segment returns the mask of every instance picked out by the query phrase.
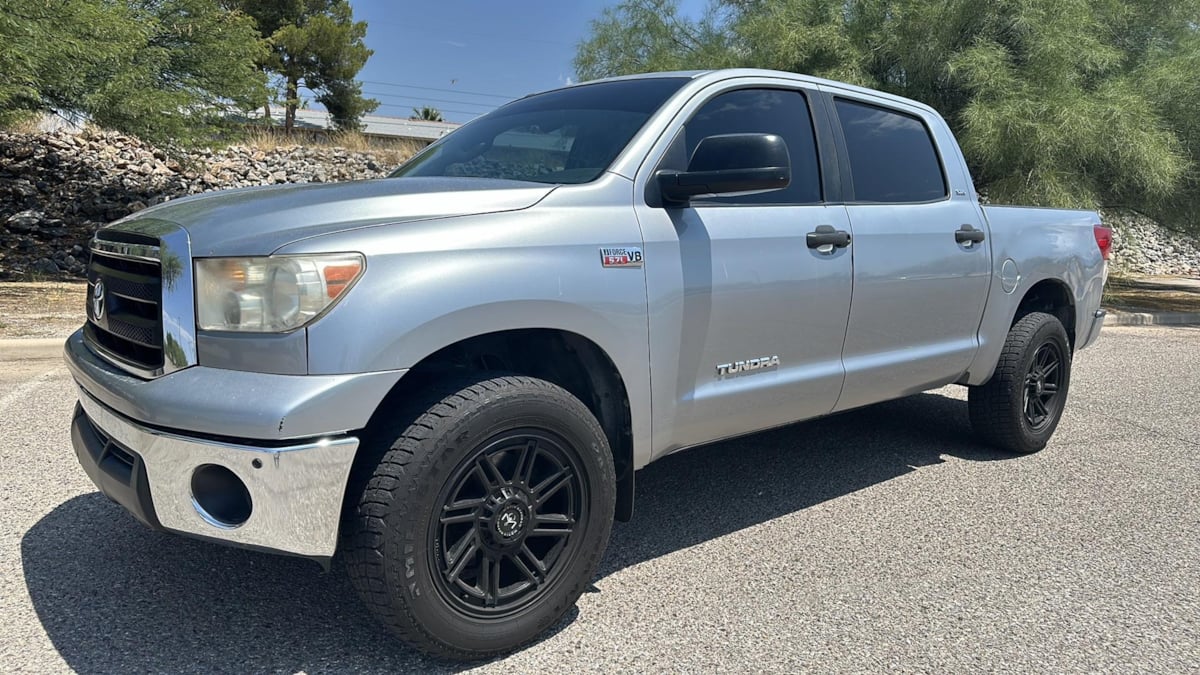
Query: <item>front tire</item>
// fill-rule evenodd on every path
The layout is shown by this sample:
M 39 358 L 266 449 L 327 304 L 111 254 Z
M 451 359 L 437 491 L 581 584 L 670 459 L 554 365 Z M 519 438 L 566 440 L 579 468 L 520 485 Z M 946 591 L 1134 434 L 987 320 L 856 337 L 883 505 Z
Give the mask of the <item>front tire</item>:
M 1064 408 L 1070 384 L 1071 350 L 1067 334 L 1059 318 L 1046 313 L 1034 312 L 1021 317 L 1010 329 L 995 372 L 989 382 L 969 389 L 968 408 L 972 427 L 986 442 L 999 448 L 1019 453 L 1034 453 L 1044 448 L 1058 425 Z
M 610 448 L 597 420 L 580 401 L 556 385 L 529 376 L 479 377 L 440 387 L 379 428 L 368 431 L 362 451 L 382 455 L 371 471 L 347 525 L 346 559 L 351 580 L 371 611 L 401 638 L 425 652 L 442 658 L 478 659 L 510 651 L 536 638 L 572 607 L 594 575 L 610 534 L 615 502 L 615 476 Z

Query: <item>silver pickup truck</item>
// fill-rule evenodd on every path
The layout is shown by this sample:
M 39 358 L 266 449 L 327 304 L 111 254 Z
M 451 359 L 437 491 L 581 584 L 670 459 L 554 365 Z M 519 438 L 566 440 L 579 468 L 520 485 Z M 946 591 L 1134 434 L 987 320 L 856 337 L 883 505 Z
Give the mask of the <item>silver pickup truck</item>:
M 380 180 L 237 190 L 171 201 L 100 229 L 91 244 L 86 324 L 66 344 L 66 359 L 80 392 L 71 432 L 78 459 L 100 490 L 150 527 L 238 546 L 308 557 L 328 565 L 338 553 L 367 606 L 402 639 L 443 657 L 477 658 L 510 650 L 535 638 L 569 609 L 594 576 L 613 523 L 633 514 L 635 470 L 674 451 L 957 383 L 969 387 L 969 419 L 982 441 L 1020 454 L 1041 450 L 1054 432 L 1067 398 L 1072 356 L 1099 336 L 1110 233 L 1092 212 L 981 206 L 959 147 L 939 113 L 920 103 L 871 90 L 782 72 L 730 70 L 655 74 L 587 83 L 525 97 L 463 126 Z

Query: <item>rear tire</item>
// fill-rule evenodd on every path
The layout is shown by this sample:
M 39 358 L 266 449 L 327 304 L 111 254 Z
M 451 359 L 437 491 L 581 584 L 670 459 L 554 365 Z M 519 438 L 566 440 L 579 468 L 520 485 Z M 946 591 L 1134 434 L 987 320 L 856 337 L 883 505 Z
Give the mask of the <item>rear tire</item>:
M 985 442 L 1002 449 L 1019 453 L 1034 453 L 1044 448 L 1058 425 L 1067 397 L 1070 383 L 1071 351 L 1066 331 L 1058 318 L 1047 313 L 1035 312 L 1021 317 L 1010 329 L 995 372 L 987 383 L 969 389 L 968 410 L 973 429 Z
M 490 377 L 484 374 L 435 387 L 399 414 L 368 432 L 362 452 L 373 452 L 379 461 L 360 470 L 361 494 L 349 496 L 356 505 L 346 525 L 345 555 L 350 578 L 369 609 L 400 638 L 433 656 L 463 660 L 485 658 L 512 650 L 536 638 L 570 609 L 593 578 L 609 538 L 615 503 L 615 477 L 611 452 L 599 423 L 585 406 L 562 388 L 543 380 L 519 376 Z

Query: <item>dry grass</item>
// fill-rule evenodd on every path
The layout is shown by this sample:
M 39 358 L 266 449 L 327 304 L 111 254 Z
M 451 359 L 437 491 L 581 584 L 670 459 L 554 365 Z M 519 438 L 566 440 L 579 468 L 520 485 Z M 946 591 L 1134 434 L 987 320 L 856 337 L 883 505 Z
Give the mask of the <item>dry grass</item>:
M 368 153 L 374 156 L 379 163 L 389 166 L 397 166 L 425 147 L 425 143 L 410 139 L 382 139 L 369 137 L 359 132 L 345 131 L 319 135 L 311 134 L 286 134 L 281 131 L 259 127 L 248 131 L 239 139 L 239 144 L 266 152 L 301 147 L 321 149 L 342 149 L 354 152 Z
M 85 322 L 86 283 L 80 282 L 2 282 L 0 286 L 0 338 L 37 338 L 66 337 Z
M 1102 306 L 1106 308 L 1129 311 L 1152 312 L 1200 312 L 1200 289 L 1184 285 L 1168 286 L 1161 282 L 1148 284 L 1137 278 L 1113 276 L 1106 283 Z
M 6 121 L 0 129 L 7 132 L 26 135 L 33 135 L 41 133 L 40 125 L 41 119 L 41 114 L 30 114 L 30 115 Z

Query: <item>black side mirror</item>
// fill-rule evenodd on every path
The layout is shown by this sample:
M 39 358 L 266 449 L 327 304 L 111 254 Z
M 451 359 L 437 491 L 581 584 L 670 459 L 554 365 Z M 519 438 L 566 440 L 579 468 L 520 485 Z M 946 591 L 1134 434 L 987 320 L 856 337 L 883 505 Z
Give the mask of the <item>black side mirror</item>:
M 715 195 L 775 190 L 787 187 L 791 180 L 790 159 L 785 141 L 779 135 L 758 133 L 741 133 L 709 136 L 701 140 L 690 159 L 687 172 L 661 170 L 656 176 L 665 206 L 685 206 L 694 195 L 709 194 Z

